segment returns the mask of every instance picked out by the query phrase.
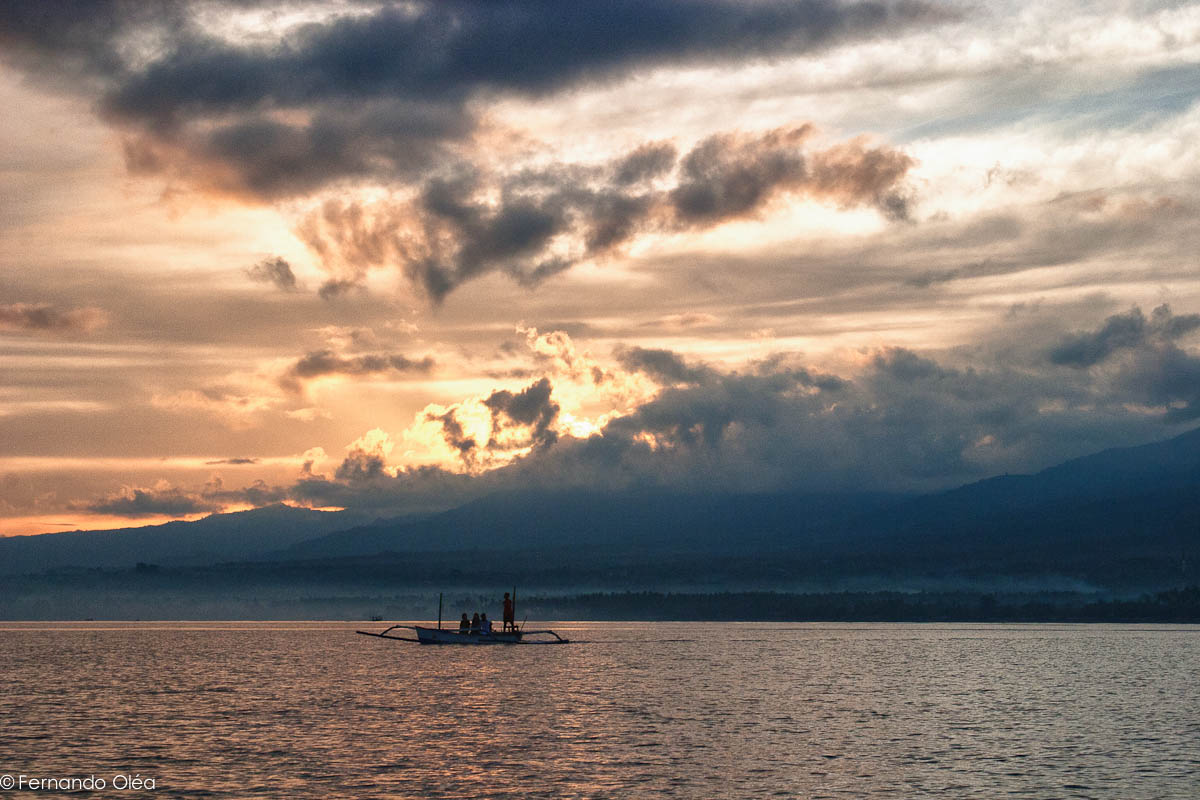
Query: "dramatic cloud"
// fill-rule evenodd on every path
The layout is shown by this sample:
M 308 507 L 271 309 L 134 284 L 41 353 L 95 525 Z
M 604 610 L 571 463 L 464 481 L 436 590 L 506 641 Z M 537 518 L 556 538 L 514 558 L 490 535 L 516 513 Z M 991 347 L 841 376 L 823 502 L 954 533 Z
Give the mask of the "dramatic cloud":
M 445 508 L 497 490 L 648 485 L 705 490 L 943 488 L 990 474 L 1028 471 L 1103 448 L 1164 438 L 1200 418 L 1200 225 L 1200 85 L 1193 81 L 1200 36 L 1197 10 L 1168 3 L 1019 2 L 998 14 L 978 3 L 895 0 L 589 0 L 561 3 L 465 0 L 355 0 L 348 2 L 51 0 L 0 3 L 0 102 L 21 113 L 0 129 L 0 439 L 0 518 L 8 532 L 115 523 L 100 510 L 174 509 L 183 514 L 281 501 L 397 512 Z
M 446 443 L 458 454 L 464 464 L 472 465 L 474 460 L 474 451 L 478 444 L 475 438 L 466 434 L 462 425 L 455 416 L 455 410 L 451 409 L 441 414 L 433 414 L 426 416 L 430 421 L 440 423 Z
M 1052 463 L 1064 453 L 1083 454 L 1123 425 L 1132 440 L 1153 435 L 1155 428 L 1182 418 L 1166 410 L 1153 418 L 1130 416 L 1123 407 L 1133 395 L 1106 396 L 1087 384 L 1000 366 L 983 369 L 957 369 L 901 347 L 872 352 L 859 375 L 838 376 L 817 372 L 783 355 L 732 372 L 690 361 L 673 352 L 626 349 L 619 354 L 625 368 L 652 372 L 664 387 L 652 398 L 588 436 L 554 435 L 489 469 L 479 469 L 492 447 L 503 451 L 507 424 L 521 430 L 523 444 L 539 441 L 537 431 L 553 432 L 557 413 L 548 379 L 538 381 L 520 392 L 495 392 L 487 397 L 499 432 L 488 441 L 467 436 L 454 412 L 438 416 L 449 445 L 462 447 L 465 473 L 456 477 L 445 468 L 397 469 L 388 467 L 382 431 L 369 433 L 370 443 L 357 443 L 332 479 L 305 479 L 289 490 L 296 501 L 402 508 L 436 506 L 449 483 L 461 499 L 493 491 L 540 487 L 622 488 L 637 485 L 701 491 L 826 490 L 867 489 L 902 491 L 935 488 L 1002 471 L 1028 471 Z M 470 416 L 470 408 L 462 404 L 453 411 Z
M 554 386 L 547 376 L 518 391 L 496 390 L 483 397 L 455 404 L 448 408 L 430 407 L 419 421 L 433 425 L 447 445 L 468 469 L 493 468 L 519 455 L 552 445 L 560 436 L 555 427 L 561 407 L 553 398 Z
M 1103 440 L 1117 424 L 1139 429 L 1151 421 L 1131 419 L 1122 405 L 1135 396 L 1128 391 L 1108 396 L 1086 385 L 998 366 L 965 370 L 948 367 L 906 349 L 894 348 L 874 353 L 865 372 L 853 377 L 822 375 L 795 363 L 765 362 L 734 374 L 705 368 L 662 354 L 625 357 L 631 363 L 659 365 L 664 380 L 692 379 L 666 388 L 657 397 L 609 423 L 601 433 L 584 440 L 567 440 L 541 457 L 526 458 L 521 468 L 547 474 L 585 475 L 603 485 L 615 479 L 714 490 L 720 487 L 750 489 L 800 487 L 819 489 L 862 487 L 901 490 L 943 485 L 1002 471 L 1029 471 L 1073 450 L 1068 439 Z M 1189 357 L 1189 369 L 1173 373 L 1191 377 L 1190 389 L 1196 397 L 1197 359 Z M 1149 392 L 1182 393 L 1182 388 L 1151 381 Z M 1157 415 L 1158 424 L 1175 421 L 1180 413 L 1164 410 Z
M 546 377 L 517 393 L 504 390 L 494 392 L 482 402 L 492 413 L 493 432 L 492 439 L 494 443 L 498 438 L 498 433 L 513 423 L 530 429 L 529 437 L 532 444 L 543 445 L 551 443 L 557 438 L 551 427 L 559 411 L 559 407 L 551 398 L 553 387 Z
M 460 284 L 496 270 L 531 285 L 582 262 L 605 257 L 639 233 L 702 230 L 761 213 L 774 201 L 785 197 L 827 200 L 844 207 L 870 205 L 891 219 L 905 219 L 912 195 L 903 182 L 914 161 L 902 152 L 858 139 L 824 148 L 804 148 L 814 132 L 810 124 L 753 134 L 723 134 L 702 140 L 675 164 L 675 149 L 660 145 L 643 146 L 603 166 L 561 165 L 545 170 L 528 169 L 490 178 L 468 168 L 453 178 L 430 178 L 412 203 L 362 203 L 330 201 L 300 224 L 297 233 L 335 275 L 332 293 L 362 280 L 369 268 L 396 265 L 436 303 Z M 660 187 L 642 184 L 650 174 L 671 185 Z
M 1154 409 L 1165 409 L 1165 418 L 1171 422 L 1184 422 L 1200 418 L 1200 356 L 1184 350 L 1169 343 L 1159 343 L 1142 356 L 1133 360 L 1124 367 L 1120 376 L 1120 385 L 1130 396 L 1141 400 Z
M 414 374 L 426 374 L 433 369 L 435 362 L 429 355 L 416 360 L 400 354 L 368 354 L 349 356 L 340 355 L 329 349 L 310 352 L 296 361 L 289 367 L 281 380 L 281 385 L 293 391 L 298 390 L 302 381 L 332 375 L 362 376 L 394 372 Z
M 168 134 L 158 128 L 131 136 L 125 142 L 126 166 L 135 174 L 162 174 L 204 188 L 267 201 L 313 193 L 329 186 L 354 180 L 405 183 L 426 173 L 431 165 L 448 157 L 447 144 L 465 136 L 472 126 L 461 111 L 418 104 L 393 102 L 376 109 L 342 107 L 309 113 L 310 120 L 302 125 L 284 123 L 269 117 L 255 115 L 215 128 L 198 125 L 199 130 L 171 129 Z
M 194 513 L 220 506 L 277 502 L 369 508 L 383 513 L 447 507 L 491 492 L 535 488 L 620 488 L 653 486 L 687 491 L 852 490 L 910 491 L 935 489 L 1002 472 L 1028 472 L 1096 449 L 1101 442 L 1135 442 L 1165 436 L 1178 424 L 1200 416 L 1200 357 L 1151 334 L 1142 345 L 1124 349 L 1128 359 L 1105 381 L 1091 380 L 1086 372 L 1041 361 L 1031 340 L 1028 361 L 1012 363 L 1013 353 L 962 367 L 905 348 L 885 346 L 863 354 L 858 368 L 841 376 L 811 368 L 796 354 L 777 354 L 730 370 L 662 348 L 617 347 L 607 368 L 574 351 L 567 336 L 529 331 L 530 343 L 545 368 L 573 390 L 588 386 L 596 393 L 641 374 L 659 387 L 624 412 L 608 415 L 592 433 L 574 434 L 549 376 L 516 390 L 500 389 L 446 408 L 429 407 L 403 436 L 406 448 L 421 444 L 412 434 L 426 426 L 457 455 L 458 465 L 407 467 L 391 462 L 397 445 L 386 431 L 374 428 L 352 443 L 331 475 L 317 474 L 314 464 L 324 453 L 306 454 L 299 480 L 279 487 L 259 482 L 243 489 L 226 489 L 217 478 L 194 492 L 161 485 L 153 490 L 125 488 L 86 509 L 120 514 Z M 1173 335 L 1200 328 L 1200 323 L 1159 308 L 1146 326 Z M 1142 404 L 1142 412 L 1130 414 L 1130 404 Z M 241 463 L 251 459 L 222 459 L 219 463 Z
M 23 303 L 0 305 L 0 331 L 66 333 L 88 333 L 107 324 L 107 316 L 104 311 L 96 308 L 84 308 L 62 309 L 51 305 L 43 304 L 36 305 Z
M 907 199 L 897 185 L 914 162 L 910 157 L 893 149 L 869 146 L 865 140 L 853 140 L 813 154 L 806 160 L 799 145 L 813 133 L 811 125 L 775 130 L 759 136 L 723 134 L 704 140 L 681 160 L 679 183 L 669 196 L 676 217 L 683 225 L 700 226 L 755 213 L 778 192 L 803 191 L 815 197 L 828 198 L 847 206 L 871 202 L 892 218 L 902 219 L 907 216 Z
M 1185 421 L 1200 417 L 1200 356 L 1178 346 L 1174 341 L 1200 329 L 1200 314 L 1175 315 L 1165 303 L 1155 308 L 1148 319 L 1137 306 L 1125 313 L 1109 316 L 1097 330 L 1071 333 L 1049 352 L 1052 363 L 1082 369 L 1109 362 L 1116 362 L 1110 378 L 1113 394 L 1163 413 L 1169 421 Z
M 372 470 L 364 481 L 318 475 L 303 478 L 288 489 L 289 497 L 298 504 L 316 507 L 351 507 L 383 515 L 388 514 L 437 511 L 446 509 L 480 496 L 493 488 L 504 488 L 504 484 L 491 480 L 487 474 L 480 476 L 452 472 L 436 467 L 415 467 L 396 471 L 394 475 Z
M 762 1 L 750 4 L 726 1 L 582 2 L 549 6 L 514 2 L 479 2 L 382 4 L 364 13 L 332 14 L 287 31 L 277 40 L 232 41 L 202 29 L 196 13 L 213 5 L 180 3 L 154 10 L 127 3 L 71 3 L 52 0 L 32 7 L 10 3 L 0 15 L 0 36 L 13 59 L 44 70 L 51 65 L 101 92 L 105 116 L 132 130 L 128 161 L 135 170 L 168 172 L 265 198 L 308 192 L 340 179 L 369 177 L 390 180 L 421 173 L 477 125 L 467 103 L 478 94 L 499 91 L 538 95 L 660 64 L 684 64 L 790 55 L 944 16 L 917 2 Z M 623 174 L 623 179 L 654 168 L 651 162 Z M 153 41 L 153 49 L 135 46 L 138 41 Z
M 100 499 L 89 503 L 76 504 L 73 508 L 101 514 L 134 518 L 157 516 L 183 516 L 220 510 L 223 504 L 197 493 L 191 493 L 164 483 L 151 487 L 138 487 L 124 486 L 119 490 Z
M 1200 314 L 1174 315 L 1167 304 L 1154 309 L 1151 318 L 1147 320 L 1140 308 L 1133 308 L 1128 313 L 1110 316 L 1099 329 L 1091 332 L 1078 332 L 1066 337 L 1050 351 L 1050 359 L 1053 363 L 1077 367 L 1089 367 L 1103 361 L 1119 350 L 1140 347 L 1157 342 L 1162 344 L 1200 328 Z
M 618 349 L 616 356 L 623 367 L 628 370 L 645 373 L 660 383 L 666 385 L 677 383 L 697 384 L 712 376 L 712 371 L 708 368 L 688 365 L 680 355 L 667 349 L 634 347 Z
M 296 279 L 289 263 L 281 257 L 271 257 L 262 260 L 247 269 L 246 273 L 249 278 L 257 282 L 273 284 L 277 288 L 284 291 L 294 291 L 298 288 Z
M 614 183 L 623 186 L 639 183 L 662 176 L 673 168 L 677 157 L 677 151 L 674 145 L 668 142 L 646 143 L 615 161 L 612 166 L 612 179 Z
M 335 478 L 352 484 L 369 482 L 394 473 L 387 471 L 387 459 L 394 446 L 387 433 L 379 429 L 373 429 L 348 447 L 348 454 L 335 471 Z
M 227 488 L 220 477 L 213 475 L 201 486 L 191 489 L 173 485 L 164 479 L 149 487 L 126 485 L 95 500 L 69 502 L 67 509 L 134 519 L 152 517 L 177 517 L 218 512 L 234 507 L 259 507 L 281 502 L 289 497 L 291 490 L 284 486 L 272 486 L 259 479 L 242 488 Z M 258 463 L 257 459 L 231 459 L 213 463 L 236 463 L 247 462 Z

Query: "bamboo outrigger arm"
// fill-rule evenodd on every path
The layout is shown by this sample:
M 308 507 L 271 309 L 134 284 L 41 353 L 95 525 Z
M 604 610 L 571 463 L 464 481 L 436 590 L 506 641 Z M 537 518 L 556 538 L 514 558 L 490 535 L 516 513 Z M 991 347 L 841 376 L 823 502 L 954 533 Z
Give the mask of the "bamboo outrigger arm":
M 453 629 L 447 630 L 414 625 L 399 624 L 390 627 L 381 632 L 354 631 L 358 634 L 400 641 L 416 642 L 422 644 L 463 645 L 540 644 L 568 644 L 570 640 L 549 629 L 527 631 L 482 633 L 476 632 L 463 633 Z M 416 634 L 416 638 L 392 635 L 391 632 L 398 629 L 413 630 Z M 531 641 L 526 638 L 539 635 L 552 636 L 554 640 Z

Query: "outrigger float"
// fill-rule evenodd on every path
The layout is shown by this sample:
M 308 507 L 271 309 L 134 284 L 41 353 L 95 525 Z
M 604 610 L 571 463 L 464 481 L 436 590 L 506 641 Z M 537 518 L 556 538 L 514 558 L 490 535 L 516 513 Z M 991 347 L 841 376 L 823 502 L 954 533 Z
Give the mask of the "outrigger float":
M 389 627 L 382 632 L 356 631 L 357 634 L 400 641 L 414 642 L 425 645 L 489 645 L 542 644 L 546 645 L 571 643 L 569 639 L 564 638 L 552 630 L 524 630 L 523 627 L 508 631 L 492 631 L 485 633 L 478 630 L 464 630 L 442 627 L 442 596 L 439 594 L 439 610 L 437 627 L 399 624 Z M 390 633 L 398 630 L 413 631 L 416 636 L 401 636 Z M 515 587 L 512 595 L 515 601 Z

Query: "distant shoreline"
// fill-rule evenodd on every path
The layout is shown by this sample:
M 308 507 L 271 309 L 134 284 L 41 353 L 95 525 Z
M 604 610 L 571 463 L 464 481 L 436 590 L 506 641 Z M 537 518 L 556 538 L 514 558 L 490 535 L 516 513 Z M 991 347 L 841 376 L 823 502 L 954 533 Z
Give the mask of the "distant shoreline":
M 1068 592 L 1011 593 L 890 591 L 809 593 L 762 591 L 714 592 L 629 591 L 550 595 L 532 591 L 521 599 L 518 617 L 543 620 L 632 622 L 907 623 L 1047 623 L 1200 624 L 1200 585 L 1127 598 Z M 405 594 L 308 597 L 229 598 L 227 604 L 208 598 L 193 605 L 167 591 L 140 597 L 135 606 L 104 595 L 89 598 L 77 597 L 73 610 L 60 609 L 58 614 L 32 613 L 26 604 L 0 602 L 0 620 L 15 622 L 252 621 L 300 622 L 432 619 L 426 592 L 416 589 Z M 449 592 L 445 597 L 456 619 L 458 607 L 487 609 L 489 598 L 472 593 Z
M 899 592 L 895 591 L 818 593 L 748 592 L 686 593 L 634 592 L 585 594 L 564 598 L 530 597 L 526 604 L 547 619 L 573 619 L 586 611 L 589 619 L 642 621 L 859 622 L 1135 623 L 1200 623 L 1200 587 L 1194 586 L 1144 595 L 1135 599 L 1097 599 L 1092 595 L 1071 593 L 999 594 L 964 592 Z

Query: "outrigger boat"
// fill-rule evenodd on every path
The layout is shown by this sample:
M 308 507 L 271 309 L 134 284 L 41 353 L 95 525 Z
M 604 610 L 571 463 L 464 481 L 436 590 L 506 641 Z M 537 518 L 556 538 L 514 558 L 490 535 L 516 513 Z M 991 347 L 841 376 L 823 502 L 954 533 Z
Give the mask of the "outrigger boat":
M 543 644 L 565 644 L 571 641 L 550 630 L 524 630 L 523 627 L 515 630 L 482 632 L 478 630 L 464 630 L 442 627 L 442 596 L 439 594 L 439 610 L 437 627 L 401 624 L 392 626 L 379 633 L 357 630 L 357 634 L 401 641 L 415 642 L 421 644 L 454 645 Z M 410 630 L 415 632 L 415 637 L 394 635 L 390 632 L 398 630 Z M 515 603 L 515 587 L 513 594 Z
M 484 633 L 478 631 L 462 632 L 455 629 L 448 629 L 411 625 L 394 625 L 381 632 L 356 631 L 358 634 L 423 644 L 468 645 L 532 644 L 565 644 L 571 641 L 551 630 L 524 630 Z M 390 632 L 402 629 L 415 631 L 415 637 L 392 635 Z M 529 638 L 528 637 L 548 636 L 553 638 Z

